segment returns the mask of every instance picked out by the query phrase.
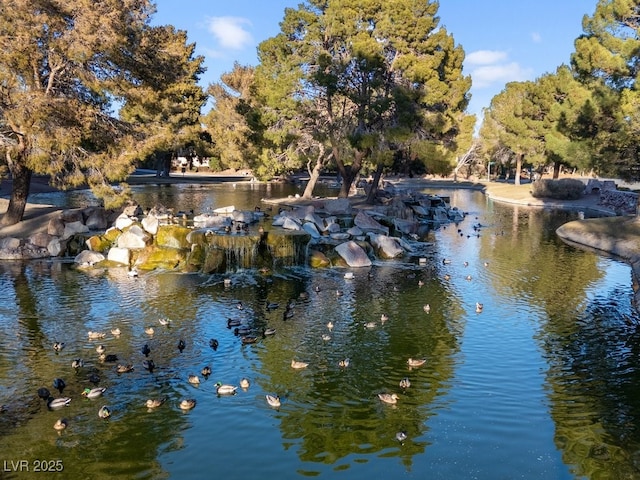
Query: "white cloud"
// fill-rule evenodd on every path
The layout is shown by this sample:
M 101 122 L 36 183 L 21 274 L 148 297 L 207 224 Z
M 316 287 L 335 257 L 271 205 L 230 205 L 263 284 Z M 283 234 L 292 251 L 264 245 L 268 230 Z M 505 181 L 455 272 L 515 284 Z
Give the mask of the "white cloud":
M 240 50 L 254 43 L 253 38 L 249 32 L 244 27 L 252 25 L 248 19 L 239 17 L 212 17 L 207 20 L 209 33 L 210 32 L 222 47 L 234 50 Z
M 472 52 L 465 57 L 465 63 L 472 65 L 488 65 L 498 63 L 504 61 L 508 58 L 508 54 L 502 51 L 481 50 Z
M 497 83 L 504 84 L 513 81 L 523 81 L 530 77 L 532 73 L 532 69 L 524 69 L 516 62 L 511 62 L 492 65 L 481 66 L 472 70 L 471 73 L 474 88 L 485 88 L 493 85 Z

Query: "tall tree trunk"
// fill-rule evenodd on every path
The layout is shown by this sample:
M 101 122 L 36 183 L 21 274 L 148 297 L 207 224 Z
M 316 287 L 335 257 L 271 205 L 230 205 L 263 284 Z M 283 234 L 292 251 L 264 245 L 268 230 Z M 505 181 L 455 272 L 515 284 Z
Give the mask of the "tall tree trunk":
M 30 189 L 30 184 L 32 175 L 32 171 L 22 164 L 9 161 L 9 168 L 12 179 L 12 190 L 7 210 L 0 221 L 0 225 L 7 226 L 17 224 L 22 220 L 25 210 Z
M 352 164 L 346 167 L 340 158 L 334 156 L 336 159 L 336 164 L 341 175 L 342 179 L 342 183 L 338 197 L 341 198 L 348 198 L 352 185 L 354 181 L 361 169 L 363 160 L 368 152 L 364 151 L 356 150 L 354 160 Z
M 524 154 L 520 153 L 516 155 L 516 168 L 515 179 L 514 181 L 515 185 L 520 185 L 521 173 L 523 161 Z
M 555 161 L 553 165 L 553 179 L 558 179 L 559 177 L 560 172 L 561 164 L 559 161 Z
M 380 179 L 384 168 L 382 164 L 378 164 L 370 187 L 367 196 L 366 203 L 370 205 L 374 205 L 377 194 L 379 185 Z
M 313 168 L 310 172 L 310 177 L 308 182 L 303 193 L 302 198 L 308 199 L 312 197 L 312 194 L 318 179 L 320 175 L 321 169 L 323 165 L 322 158 L 322 153 L 317 158 L 315 164 Z

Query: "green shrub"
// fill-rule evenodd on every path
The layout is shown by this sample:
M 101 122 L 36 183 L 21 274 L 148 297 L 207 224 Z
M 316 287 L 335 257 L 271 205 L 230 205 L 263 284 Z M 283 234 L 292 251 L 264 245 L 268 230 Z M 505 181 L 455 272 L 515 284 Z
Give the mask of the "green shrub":
M 575 200 L 582 197 L 585 187 L 584 183 L 580 180 L 576 179 L 567 178 L 558 180 L 542 179 L 537 181 L 532 184 L 532 195 L 536 198 L 549 198 L 561 200 Z

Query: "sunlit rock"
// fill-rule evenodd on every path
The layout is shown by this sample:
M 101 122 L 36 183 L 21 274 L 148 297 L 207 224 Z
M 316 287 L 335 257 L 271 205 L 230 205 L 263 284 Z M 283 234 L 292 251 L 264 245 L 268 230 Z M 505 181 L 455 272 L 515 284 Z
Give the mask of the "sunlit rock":
M 63 234 L 65 225 L 60 215 L 51 219 L 50 220 L 47 226 L 47 233 L 51 235 L 61 237 Z
M 39 232 L 34 234 L 29 237 L 28 242 L 39 247 L 46 248 L 49 243 L 54 237 L 45 232 Z
M 156 235 L 160 224 L 158 218 L 153 215 L 147 215 L 142 219 L 141 224 L 143 228 L 147 232 L 152 235 Z
M 298 220 L 288 216 L 286 216 L 281 226 L 285 229 L 290 230 L 300 230 L 302 227 Z
M 74 263 L 84 266 L 91 266 L 106 259 L 105 256 L 101 253 L 88 250 L 84 250 L 77 255 L 74 259 Z
M 400 246 L 397 238 L 373 233 L 368 233 L 368 237 L 372 246 L 373 246 L 377 256 L 384 259 L 389 259 L 401 257 L 404 253 L 404 249 Z
M 152 247 L 154 248 L 147 248 L 138 252 L 135 261 L 136 267 L 140 270 L 153 270 L 157 269 L 166 270 L 176 270 L 181 271 L 185 265 L 189 251 L 182 249 Z
M 175 225 L 164 225 L 159 227 L 158 231 L 155 237 L 155 242 L 159 247 L 178 248 L 176 249 L 190 248 L 190 244 L 187 240 L 187 237 L 191 231 L 189 228 Z
M 136 249 L 142 249 L 154 238 L 149 233 L 145 231 L 138 225 L 133 225 L 122 233 L 117 239 L 117 246 L 121 248 Z
M 125 265 L 129 266 L 131 259 L 131 251 L 127 248 L 116 247 L 112 247 L 108 252 L 107 257 L 108 260 L 114 262 Z
M 389 232 L 388 227 L 383 226 L 369 215 L 361 211 L 357 213 L 354 219 L 354 224 L 358 227 L 365 232 L 373 232 L 382 233 L 388 236 Z
M 134 221 L 134 220 L 124 213 L 117 217 L 117 218 L 114 225 L 117 229 L 122 230 L 123 230 L 133 225 Z
M 89 250 L 105 253 L 112 247 L 113 241 L 108 239 L 105 235 L 93 235 L 84 242 Z
M 311 250 L 309 253 L 309 265 L 313 268 L 320 268 L 329 267 L 331 264 L 330 259 L 323 253 L 319 251 L 315 250 Z
M 312 238 L 319 238 L 322 236 L 321 235 L 317 228 L 315 224 L 311 222 L 305 222 L 302 227 L 304 231 L 305 231 L 310 234 Z
M 193 220 L 195 227 L 202 228 L 210 228 L 230 226 L 232 222 L 231 218 L 221 215 L 200 214 L 195 216 Z
M 65 223 L 64 231 L 61 237 L 63 239 L 67 239 L 77 234 L 81 233 L 85 233 L 90 232 L 88 228 L 85 224 L 80 221 L 73 221 L 75 222 Z
M 364 267 L 371 266 L 372 263 L 365 250 L 356 243 L 352 241 L 347 241 L 335 247 L 335 251 L 344 259 L 348 266 L 353 267 Z

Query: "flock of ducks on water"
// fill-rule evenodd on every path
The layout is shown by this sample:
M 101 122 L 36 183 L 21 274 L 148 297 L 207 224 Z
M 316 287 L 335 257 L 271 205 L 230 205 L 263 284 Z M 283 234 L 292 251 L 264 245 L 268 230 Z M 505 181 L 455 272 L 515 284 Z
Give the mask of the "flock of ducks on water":
M 227 326 L 235 335 L 240 337 L 243 344 L 255 343 L 257 337 L 238 319 L 228 318 Z M 49 409 L 56 410 L 70 406 L 71 397 L 54 397 L 45 386 L 37 390 L 38 396 L 45 401 Z M 218 396 L 235 395 L 239 387 L 247 391 L 251 382 L 245 377 L 240 380 L 239 386 L 218 382 L 214 385 Z M 81 394 L 82 398 L 99 399 L 107 391 L 106 387 L 84 388 Z M 396 393 L 381 392 L 376 395 L 383 404 L 396 405 L 401 397 Z M 107 354 L 105 345 L 97 345 L 96 350 L 100 362 L 117 362 L 117 355 Z M 152 373 L 156 365 L 148 357 L 152 351 L 146 342 L 140 351 L 145 357 L 143 367 Z M 266 405 L 278 409 L 282 406 L 281 397 L 276 394 L 265 394 Z M 155 409 L 160 407 L 167 401 L 167 397 L 146 399 L 145 406 L 149 409 Z M 179 408 L 185 411 L 193 409 L 197 402 L 192 397 L 180 400 Z M 424 358 L 408 358 L 406 362 L 409 369 L 421 367 L 428 361 Z M 114 369 L 119 375 L 135 370 L 132 364 L 118 364 Z M 311 364 L 293 358 L 290 365 L 293 370 L 306 369 Z M 104 419 L 111 417 L 112 412 L 109 406 L 103 404 L 98 411 L 98 417 Z M 67 419 L 61 418 L 54 423 L 54 430 L 61 431 L 66 429 L 69 423 Z M 100 340 L 106 337 L 106 332 L 88 331 L 89 340 Z M 66 384 L 61 378 L 55 378 L 52 386 L 62 394 Z M 411 387 L 411 380 L 406 377 L 400 380 L 398 386 L 404 392 Z M 290 302 L 286 307 L 283 316 L 284 320 L 292 317 L 294 303 Z M 200 376 L 191 373 L 188 377 L 188 383 L 196 386 L 200 384 Z M 78 358 L 73 360 L 71 366 L 76 372 L 84 366 L 84 361 Z M 64 342 L 55 342 L 52 349 L 57 353 L 61 352 L 66 346 Z M 204 366 L 200 373 L 206 380 L 212 373 L 210 366 Z M 407 438 L 407 432 L 401 431 L 396 434 L 396 439 L 402 444 Z M 349 368 L 350 358 L 345 358 L 337 363 L 341 369 Z M 276 330 L 272 328 L 263 328 L 263 337 L 276 334 Z M 170 327 L 172 322 L 166 318 L 162 318 L 157 322 L 163 327 Z M 211 339 L 208 344 L 213 350 L 217 350 L 219 343 L 217 339 Z M 183 339 L 178 341 L 177 348 L 181 352 L 187 347 Z M 155 332 L 154 327 L 148 326 L 144 330 L 147 335 L 153 336 Z M 480 314 L 483 310 L 483 304 L 476 301 L 475 311 Z M 390 318 L 384 312 L 380 318 L 380 323 L 384 325 Z M 336 325 L 330 319 L 326 325 L 330 334 Z M 100 380 L 96 374 L 91 374 L 88 380 L 97 384 Z M 371 329 L 376 328 L 376 322 L 366 322 L 364 328 Z M 117 337 L 122 333 L 118 327 L 111 330 L 113 336 Z M 267 305 L 267 310 L 275 310 L 280 306 L 276 303 Z M 431 312 L 430 304 L 424 304 L 423 309 L 426 314 Z M 236 306 L 239 311 L 244 309 L 243 304 L 239 301 Z M 331 340 L 330 335 L 324 333 L 323 340 Z M 344 278 L 353 279 L 353 273 L 348 273 Z M 450 259 L 443 259 L 443 265 L 451 263 Z M 423 286 L 425 282 L 419 281 L 417 286 Z M 315 291 L 319 293 L 321 288 L 315 286 Z M 337 290 L 336 295 L 341 297 L 341 291 Z M 444 280 L 449 280 L 450 276 L 446 274 Z M 472 280 L 469 274 L 465 280 Z M 464 266 L 468 266 L 468 262 L 464 262 Z

